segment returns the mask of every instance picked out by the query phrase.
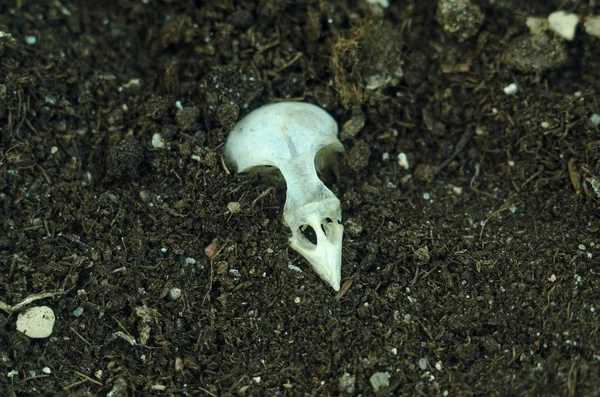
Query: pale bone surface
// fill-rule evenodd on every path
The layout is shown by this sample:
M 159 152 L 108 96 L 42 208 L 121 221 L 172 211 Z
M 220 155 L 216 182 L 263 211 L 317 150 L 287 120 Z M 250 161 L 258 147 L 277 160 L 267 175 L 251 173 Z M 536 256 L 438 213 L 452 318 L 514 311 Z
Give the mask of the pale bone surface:
M 225 156 L 237 168 L 236 172 L 244 172 L 258 166 L 274 166 L 280 170 L 287 183 L 286 201 L 283 213 L 283 221 L 292 231 L 289 245 L 307 259 L 317 274 L 337 291 L 340 289 L 341 269 L 341 254 L 343 231 L 340 202 L 318 177 L 317 171 L 326 161 L 325 157 L 334 153 L 345 151 L 337 137 L 338 129 L 336 121 L 325 111 L 318 106 L 301 102 L 279 102 L 258 108 L 243 118 L 229 134 L 225 147 Z M 308 226 L 312 227 L 317 238 L 317 245 L 313 244 L 301 231 Z

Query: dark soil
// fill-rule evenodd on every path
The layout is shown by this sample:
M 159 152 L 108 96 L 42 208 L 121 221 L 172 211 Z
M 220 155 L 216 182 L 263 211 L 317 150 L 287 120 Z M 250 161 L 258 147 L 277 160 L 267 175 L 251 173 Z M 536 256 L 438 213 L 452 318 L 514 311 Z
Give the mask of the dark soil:
M 580 30 L 570 43 L 546 33 L 543 39 L 530 38 L 525 18 L 546 15 L 560 8 L 586 16 L 600 13 L 599 1 L 474 1 L 459 19 L 456 7 L 438 12 L 436 1 L 394 1 L 386 10 L 362 0 L 68 1 L 0 1 L 0 300 L 0 396 L 282 395 L 600 396 L 600 215 L 600 131 L 593 115 L 600 115 L 600 39 Z M 256 178 L 229 173 L 222 158 L 224 140 L 234 123 L 255 107 L 278 100 L 303 100 L 323 106 L 338 120 L 347 156 L 327 183 L 341 201 L 345 228 L 342 294 L 336 295 L 286 243 L 291 231 L 280 222 L 286 193 Z M 35 305 L 51 306 L 57 318 L 53 334 L 47 339 L 30 339 L 15 329 L 18 312 Z M 508 96 L 502 88 L 516 82 L 519 92 Z M 406 153 L 410 169 L 399 166 L 398 153 Z M 371 380 L 386 378 L 390 378 L 375 392 Z M 227 210 L 230 202 L 239 202 L 241 212 Z M 30 296 L 33 302 L 12 309 Z

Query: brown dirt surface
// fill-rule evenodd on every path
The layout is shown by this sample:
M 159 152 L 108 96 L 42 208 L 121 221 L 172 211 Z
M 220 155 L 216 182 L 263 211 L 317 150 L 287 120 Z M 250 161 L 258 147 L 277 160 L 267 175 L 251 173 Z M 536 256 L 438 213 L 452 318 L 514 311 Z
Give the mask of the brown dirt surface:
M 211 0 L 39 1 L 0 1 L 0 396 L 370 396 L 598 396 L 600 380 L 600 83 L 600 40 L 579 29 L 574 41 L 564 41 L 547 31 L 543 39 L 532 39 L 524 20 L 529 16 L 545 16 L 561 7 L 583 17 L 600 14 L 599 1 L 440 0 L 451 12 L 438 13 L 438 1 L 398 1 L 336 0 Z M 341 293 L 336 295 L 287 244 L 291 231 L 280 222 L 286 191 L 256 177 L 231 173 L 223 159 L 223 144 L 234 123 L 257 106 L 280 100 L 302 100 L 322 106 L 338 121 L 347 155 L 326 182 L 341 201 L 345 227 Z M 51 337 L 33 340 L 16 330 L 16 318 L 25 308 L 42 305 L 51 307 L 57 319 Z M 519 90 L 510 96 L 503 89 L 514 82 Z M 403 152 L 409 167 L 397 160 Z M 240 203 L 233 214 L 227 204 Z

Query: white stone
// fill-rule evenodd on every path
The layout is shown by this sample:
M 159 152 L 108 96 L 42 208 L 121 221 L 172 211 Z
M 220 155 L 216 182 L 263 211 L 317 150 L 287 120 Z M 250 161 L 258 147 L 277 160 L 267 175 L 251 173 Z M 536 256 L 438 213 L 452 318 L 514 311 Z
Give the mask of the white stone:
M 586 33 L 593 36 L 598 37 L 600 38 L 600 15 L 595 15 L 597 16 L 590 16 L 585 19 L 584 26 Z
M 39 306 L 37 307 L 33 307 L 19 314 L 16 325 L 17 330 L 29 337 L 36 339 L 49 337 L 52 333 L 55 322 L 55 316 L 53 310 L 46 306 Z
M 377 392 L 380 388 L 389 386 L 389 380 L 391 376 L 386 372 L 376 372 L 369 379 L 372 386 L 375 392 Z
M 399 153 L 397 157 L 398 159 L 398 163 L 403 169 L 408 170 L 410 166 L 409 163 L 406 153 L 402 152 L 400 153 Z
M 166 144 L 160 133 L 154 133 L 152 137 L 152 146 L 155 148 L 164 148 Z
M 503 88 L 504 93 L 507 95 L 513 95 L 517 93 L 518 91 L 518 87 L 516 83 L 511 83 Z
M 574 39 L 576 31 L 577 24 L 579 23 L 579 15 L 572 13 L 568 13 L 564 10 L 560 10 L 550 14 L 548 18 L 549 28 L 557 34 L 563 38 L 570 41 Z
M 590 118 L 590 120 L 593 124 L 598 125 L 600 124 L 600 114 L 598 114 L 594 113 Z

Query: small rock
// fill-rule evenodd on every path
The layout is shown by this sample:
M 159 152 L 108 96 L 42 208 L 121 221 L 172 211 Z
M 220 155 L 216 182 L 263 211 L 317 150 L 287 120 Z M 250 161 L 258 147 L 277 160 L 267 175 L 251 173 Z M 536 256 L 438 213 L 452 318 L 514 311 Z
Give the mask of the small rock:
M 175 362 L 174 369 L 176 373 L 178 373 L 182 372 L 184 368 L 184 361 L 182 358 L 178 357 L 175 358 Z
M 366 123 L 366 119 L 365 115 L 362 111 L 361 107 L 357 105 L 352 108 L 352 118 L 345 123 L 344 124 L 340 135 L 342 139 L 354 138 L 362 129 Z
M 182 295 L 182 291 L 180 288 L 174 287 L 172 288 L 171 288 L 169 292 L 170 298 L 174 301 L 178 300 L 181 296 Z
M 372 386 L 375 392 L 377 392 L 380 388 L 389 386 L 389 380 L 391 376 L 386 372 L 376 372 L 369 379 Z
M 16 325 L 17 330 L 29 337 L 35 339 L 45 338 L 49 337 L 52 333 L 55 322 L 55 316 L 53 310 L 46 306 L 40 306 L 36 307 L 33 307 L 19 314 Z
M 205 247 L 204 251 L 209 260 L 214 259 L 212 258 L 216 255 L 220 248 L 220 245 L 216 239 L 214 239 L 209 245 Z
M 420 358 L 418 361 L 419 368 L 422 370 L 426 370 L 428 366 L 428 360 L 425 358 Z
M 82 307 L 77 307 L 72 313 L 74 317 L 79 317 L 83 314 L 84 310 L 84 308 Z
M 403 169 L 408 170 L 409 168 L 409 162 L 406 153 L 402 152 L 400 153 L 399 153 L 397 157 L 398 159 L 398 163 Z
M 238 202 L 230 202 L 227 204 L 227 208 L 228 210 L 231 214 L 235 214 L 241 212 L 241 204 Z
M 152 142 L 151 140 L 152 147 L 159 149 L 164 148 L 166 145 L 165 141 L 161 134 L 159 133 L 154 133 L 152 137 Z
M 600 38 L 600 15 L 596 16 L 590 16 L 585 19 L 584 26 L 586 33 L 592 36 L 594 36 Z
M 515 83 L 511 83 L 503 88 L 504 93 L 507 95 L 513 95 L 517 93 L 518 91 L 518 85 Z
M 438 22 L 446 32 L 457 37 L 460 43 L 475 36 L 479 30 L 485 17 L 480 8 L 468 0 L 438 0 L 437 18 Z
M 564 10 L 560 10 L 549 14 L 548 20 L 549 28 L 563 38 L 570 41 L 574 39 L 576 31 L 577 25 L 579 22 L 579 15 L 572 13 L 568 13 Z

